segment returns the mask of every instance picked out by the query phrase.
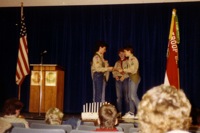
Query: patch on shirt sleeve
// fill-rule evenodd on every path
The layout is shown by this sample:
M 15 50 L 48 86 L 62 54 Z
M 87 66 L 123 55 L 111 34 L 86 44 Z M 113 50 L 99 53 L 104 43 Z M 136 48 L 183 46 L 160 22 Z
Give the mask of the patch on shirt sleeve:
M 100 58 L 97 56 L 95 56 L 95 62 L 98 64 L 100 62 Z

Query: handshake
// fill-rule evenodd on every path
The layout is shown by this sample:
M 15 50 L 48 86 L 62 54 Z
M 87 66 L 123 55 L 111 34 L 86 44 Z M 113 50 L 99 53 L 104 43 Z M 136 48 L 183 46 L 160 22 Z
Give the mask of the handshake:
M 105 66 L 106 68 L 107 66 L 107 71 L 110 71 L 108 72 L 113 71 L 113 67 L 109 66 L 109 64 L 107 60 L 104 60 Z
M 121 73 L 124 72 L 123 69 L 119 68 L 113 68 L 112 71 L 117 71 Z
M 113 71 L 113 67 L 107 67 L 108 70 L 106 71 Z

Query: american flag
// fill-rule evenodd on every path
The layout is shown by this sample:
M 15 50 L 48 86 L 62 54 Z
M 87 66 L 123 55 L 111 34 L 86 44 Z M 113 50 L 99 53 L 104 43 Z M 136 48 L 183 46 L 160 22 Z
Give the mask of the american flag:
M 19 43 L 18 58 L 17 62 L 16 75 L 16 85 L 17 83 L 20 87 L 26 75 L 28 75 L 30 71 L 28 57 L 28 52 L 27 35 L 25 22 L 25 18 L 23 14 L 21 15 L 21 19 L 20 36 Z

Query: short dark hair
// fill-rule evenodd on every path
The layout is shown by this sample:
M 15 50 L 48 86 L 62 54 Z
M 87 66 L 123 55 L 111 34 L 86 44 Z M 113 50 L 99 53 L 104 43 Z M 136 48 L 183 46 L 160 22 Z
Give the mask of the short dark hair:
M 3 111 L 5 115 L 12 115 L 16 113 L 15 111 L 17 110 L 21 110 L 23 106 L 23 103 L 19 100 L 16 98 L 11 98 L 7 100 L 6 100 L 4 104 Z
M 124 48 L 120 48 L 118 51 L 118 55 L 120 52 L 124 52 Z
M 114 128 L 116 120 L 117 120 L 117 111 L 114 105 L 110 104 L 105 104 L 101 106 L 99 110 L 99 114 L 100 126 L 102 128 Z
M 108 48 L 108 44 L 104 41 L 98 41 L 97 40 L 96 45 L 95 51 L 98 51 L 100 47 L 104 47 Z
M 133 48 L 129 45 L 128 45 L 124 47 L 124 50 L 131 51 L 129 52 L 133 53 Z

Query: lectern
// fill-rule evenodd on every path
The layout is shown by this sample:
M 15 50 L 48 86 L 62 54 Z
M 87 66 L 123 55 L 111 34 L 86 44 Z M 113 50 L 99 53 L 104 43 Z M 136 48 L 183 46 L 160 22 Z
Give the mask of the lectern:
M 38 113 L 36 112 L 44 113 L 50 108 L 52 107 L 56 107 L 63 111 L 64 83 L 64 69 L 61 67 L 55 64 L 30 64 L 32 65 L 29 65 L 33 67 L 31 73 L 30 97 L 29 102 L 29 112 L 31 112 Z

